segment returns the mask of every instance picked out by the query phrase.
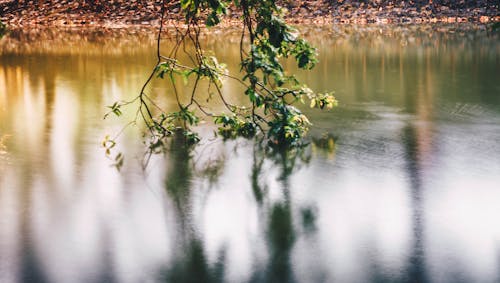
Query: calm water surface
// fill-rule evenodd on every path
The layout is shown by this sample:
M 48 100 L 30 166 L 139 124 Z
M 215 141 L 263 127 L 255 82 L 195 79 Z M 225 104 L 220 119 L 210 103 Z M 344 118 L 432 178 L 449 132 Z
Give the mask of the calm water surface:
M 225 142 L 213 139 L 210 124 L 199 127 L 206 138 L 192 153 L 174 139 L 167 154 L 153 157 L 145 171 L 140 167 L 144 151 L 138 127 L 123 132 L 118 147 L 125 155 L 125 165 L 119 173 L 105 156 L 100 144 L 105 134 L 115 134 L 134 114 L 133 108 L 122 118 L 102 119 L 106 106 L 117 100 L 134 98 L 154 64 L 154 33 L 142 31 L 14 31 L 0 42 L 0 282 L 420 282 L 500 282 L 500 39 L 480 26 L 424 26 L 390 27 L 371 26 L 362 28 L 303 28 L 319 49 L 320 63 L 312 73 L 298 74 L 315 91 L 335 90 L 341 106 L 330 112 L 318 112 L 305 109 L 312 119 L 311 145 L 302 152 L 265 154 L 258 144 L 244 140 Z M 238 37 L 229 32 L 217 32 L 206 39 L 207 45 L 231 70 L 238 70 Z M 172 104 L 171 91 L 163 81 L 155 81 L 149 91 L 167 110 Z M 238 93 L 238 87 L 228 82 L 223 91 Z M 331 137 L 327 142 L 319 138 L 326 133 Z

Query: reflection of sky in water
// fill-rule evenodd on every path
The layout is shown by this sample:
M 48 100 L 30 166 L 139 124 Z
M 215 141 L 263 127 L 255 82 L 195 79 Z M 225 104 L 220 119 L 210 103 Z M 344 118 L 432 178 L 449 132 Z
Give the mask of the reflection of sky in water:
M 140 168 L 142 149 L 136 128 L 126 132 L 118 146 L 126 155 L 126 164 L 120 173 L 110 166 L 98 144 L 105 134 L 119 131 L 124 120 L 101 120 L 105 107 L 115 100 L 135 95 L 151 66 L 148 45 L 125 46 L 109 55 L 95 46 L 87 46 L 79 53 L 64 57 L 47 54 L 36 56 L 0 55 L 0 258 L 0 282 L 141 282 L 168 279 L 175 283 L 194 276 L 205 282 L 225 280 L 229 282 L 267 281 L 278 282 L 366 282 L 371 281 L 494 282 L 498 280 L 500 230 L 499 225 L 500 122 L 498 88 L 491 71 L 498 68 L 498 45 L 484 45 L 485 39 L 475 34 L 465 47 L 439 34 L 439 48 L 411 45 L 420 42 L 418 36 L 403 49 L 398 47 L 399 37 L 388 37 L 386 45 L 377 38 L 317 39 L 324 62 L 306 82 L 315 88 L 335 88 L 343 105 L 331 113 L 310 112 L 315 125 L 311 134 L 317 137 L 327 129 L 335 136 L 335 148 L 328 151 L 315 142 L 301 156 L 265 155 L 249 141 L 221 143 L 206 140 L 191 156 L 176 142 L 165 158 L 155 155 L 145 173 Z M 237 52 L 227 52 L 223 61 L 232 61 Z M 211 136 L 211 129 L 203 128 L 204 135 Z M 470 57 L 467 48 L 479 51 Z M 332 79 L 324 78 L 326 72 L 334 74 Z M 161 91 L 161 83 L 156 83 L 153 89 Z M 448 55 L 442 57 L 442 45 Z

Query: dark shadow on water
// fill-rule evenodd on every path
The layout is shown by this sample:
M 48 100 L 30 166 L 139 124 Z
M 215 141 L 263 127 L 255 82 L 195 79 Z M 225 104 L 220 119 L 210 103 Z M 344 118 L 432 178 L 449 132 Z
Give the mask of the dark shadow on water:
M 270 254 L 270 262 L 268 266 L 268 275 L 267 282 L 295 282 L 291 262 L 291 252 L 295 242 L 296 236 L 292 221 L 292 214 L 289 200 L 287 200 L 282 203 L 275 204 L 271 210 L 267 237 Z
M 412 205 L 411 203 L 413 224 L 413 244 L 406 272 L 408 278 L 407 282 L 413 282 L 417 283 L 424 282 L 430 282 L 427 273 L 427 269 L 425 265 L 424 234 L 423 204 L 422 193 L 423 188 L 421 175 L 422 170 L 420 160 L 422 153 L 419 151 L 417 130 L 414 125 L 409 124 L 404 129 L 402 138 L 406 153 L 407 159 L 406 169 L 410 184 Z
M 252 187 L 256 201 L 259 205 L 261 212 L 266 218 L 265 238 L 269 257 L 267 264 L 258 269 L 252 274 L 250 282 L 297 282 L 292 265 L 292 253 L 296 240 L 300 236 L 296 227 L 294 227 L 294 220 L 293 205 L 291 199 L 291 188 L 290 179 L 293 173 L 303 165 L 307 165 L 311 158 L 308 147 L 289 149 L 263 149 L 262 147 L 254 146 L 253 155 Z M 266 209 L 262 204 L 269 201 L 262 192 L 262 185 L 257 185 L 263 178 L 259 177 L 264 173 L 262 168 L 265 161 L 269 161 L 275 167 L 279 169 L 278 177 L 280 189 L 283 196 L 282 200 L 272 203 L 270 207 Z M 302 211 L 302 221 L 306 229 L 313 227 L 315 222 L 316 214 L 312 212 L 312 208 L 304 208 Z M 268 186 L 264 186 L 265 190 L 267 192 Z M 313 228 L 308 231 L 314 231 Z
M 165 183 L 166 190 L 176 205 L 179 213 L 181 213 L 181 220 L 188 206 L 191 188 L 191 183 L 193 175 L 191 162 L 192 148 L 184 142 L 183 135 L 177 134 L 172 137 L 169 153 L 169 158 L 168 171 Z
M 254 146 L 252 157 L 252 165 L 251 182 L 253 195 L 257 203 L 261 206 L 264 198 L 268 192 L 268 188 L 266 184 L 261 184 L 261 177 L 263 170 L 264 158 L 259 157 L 258 151 L 262 151 L 262 145 L 257 142 Z
M 216 263 L 211 266 L 206 257 L 203 244 L 199 239 L 193 238 L 186 244 L 182 247 L 184 254 L 178 256 L 164 274 L 161 278 L 167 282 L 194 283 L 200 283 L 223 282 L 225 270 L 226 251 L 222 250 Z
M 176 228 L 177 234 L 174 240 L 176 249 L 173 254 L 174 258 L 167 268 L 160 275 L 160 280 L 165 282 L 198 283 L 223 282 L 225 272 L 226 250 L 225 248 L 219 251 L 219 255 L 216 263 L 212 264 L 207 259 L 202 241 L 197 233 L 191 218 L 191 194 L 193 189 L 192 182 L 194 174 L 194 170 L 192 158 L 192 146 L 188 145 L 182 135 L 178 134 L 173 136 L 169 149 L 169 159 L 168 170 L 165 183 L 165 187 L 168 195 L 175 205 L 176 222 L 180 227 Z
M 42 265 L 37 256 L 32 246 L 33 245 L 29 245 L 23 248 L 27 251 L 23 255 L 21 266 L 19 279 L 20 277 L 22 282 L 46 283 L 50 282 L 44 273 Z M 27 241 L 22 241 L 25 242 Z

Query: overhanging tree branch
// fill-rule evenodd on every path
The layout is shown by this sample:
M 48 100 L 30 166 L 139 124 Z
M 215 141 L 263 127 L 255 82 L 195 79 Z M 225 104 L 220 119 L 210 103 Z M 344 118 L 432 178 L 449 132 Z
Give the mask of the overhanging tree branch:
M 129 102 L 115 104 L 111 112 L 116 114 L 121 113 L 120 107 L 139 100 L 138 116 L 143 119 L 149 131 L 150 139 L 149 147 L 154 151 L 164 144 L 162 140 L 176 133 L 184 134 L 186 144 L 193 144 L 200 140 L 198 135 L 190 129 L 200 121 L 199 115 L 212 118 L 215 124 L 219 126 L 218 131 L 224 138 L 233 138 L 238 136 L 252 137 L 258 134 L 267 138 L 270 145 L 287 147 L 300 145 L 310 125 L 308 118 L 297 108 L 291 105 L 296 102 L 303 102 L 308 98 L 311 107 L 330 109 L 338 103 L 332 93 L 317 94 L 297 81 L 293 76 L 286 76 L 281 60 L 293 57 L 300 69 L 312 69 L 317 61 L 315 48 L 298 36 L 298 31 L 283 20 L 284 11 L 272 0 L 187 0 L 171 1 L 163 0 L 162 5 L 160 23 L 156 44 L 156 65 L 141 89 L 139 96 Z M 210 27 L 218 25 L 224 18 L 228 4 L 232 6 L 240 12 L 243 27 L 239 44 L 240 62 L 240 74 L 229 74 L 224 64 L 219 63 L 216 57 L 206 55 L 201 38 L 202 26 Z M 156 76 L 169 80 L 178 107 L 177 111 L 163 112 L 145 92 L 148 86 Z M 185 27 L 174 26 L 174 41 L 167 56 L 161 51 L 165 14 L 171 5 L 179 5 L 185 22 Z M 200 84 L 201 80 L 208 80 L 207 94 L 213 86 L 226 111 L 218 114 L 207 111 L 206 107 L 199 103 L 198 94 L 203 91 Z M 178 75 L 187 81 L 195 80 L 189 94 L 189 100 L 185 105 L 181 102 L 179 90 L 176 86 L 175 79 Z M 233 80 L 244 86 L 245 90 L 239 94 L 227 94 L 222 91 L 223 78 Z M 228 95 L 237 95 L 246 96 L 251 107 L 229 104 Z M 188 61 L 183 63 L 178 55 L 179 51 L 187 55 Z M 157 111 L 151 111 L 153 106 Z

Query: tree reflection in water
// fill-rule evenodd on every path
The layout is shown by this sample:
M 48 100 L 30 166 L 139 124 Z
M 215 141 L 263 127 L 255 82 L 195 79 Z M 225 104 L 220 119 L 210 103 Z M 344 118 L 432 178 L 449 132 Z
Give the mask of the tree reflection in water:
M 179 133 L 172 138 L 169 150 L 169 158 L 168 171 L 165 183 L 165 187 L 168 194 L 175 206 L 175 211 L 178 225 L 175 245 L 179 250 L 174 252 L 174 260 L 167 269 L 161 275 L 161 279 L 170 282 L 222 282 L 224 274 L 225 250 L 221 250 L 218 262 L 211 266 L 207 259 L 202 241 L 196 231 L 190 213 L 193 172 L 194 167 L 192 161 L 192 146 L 186 144 L 184 136 Z M 217 172 L 208 167 L 201 171 L 206 174 L 213 182 Z
M 267 212 L 267 225 L 266 232 L 267 246 L 270 257 L 264 272 L 258 272 L 252 276 L 254 282 L 295 282 L 291 264 L 291 255 L 293 247 L 297 237 L 293 222 L 292 203 L 290 197 L 290 177 L 294 170 L 302 164 L 306 164 L 310 159 L 310 155 L 307 156 L 305 148 L 297 148 L 288 150 L 284 149 L 264 149 L 260 146 L 254 146 L 254 160 L 252 176 L 252 184 L 257 183 L 258 177 L 262 172 L 262 165 L 265 159 L 269 159 L 279 170 L 280 173 L 279 178 L 283 199 L 272 204 L 270 208 Z M 262 194 L 256 193 L 257 186 L 253 185 L 254 193 L 257 202 L 262 202 Z M 261 210 L 265 208 L 260 206 Z M 256 157 L 260 154 L 260 158 Z
M 251 180 L 251 194 L 254 199 L 257 209 L 257 214 L 264 216 L 260 221 L 260 231 L 263 235 L 267 257 L 264 262 L 254 258 L 251 274 L 248 274 L 248 282 L 296 282 L 292 262 L 292 250 L 302 230 L 309 234 L 315 233 L 315 225 L 317 214 L 316 208 L 310 206 L 299 208 L 295 214 L 290 189 L 291 175 L 302 166 L 307 165 L 311 157 L 310 147 L 300 148 L 291 150 L 271 149 L 256 141 L 252 149 L 251 170 L 248 175 Z M 193 180 L 195 176 L 199 176 L 210 184 L 216 183 L 225 163 L 223 155 L 211 160 L 204 168 L 198 168 L 193 159 L 192 148 L 185 145 L 182 136 L 176 136 L 171 142 L 168 169 L 165 185 L 168 196 L 174 202 L 177 226 L 174 246 L 173 259 L 160 277 L 167 282 L 224 282 L 226 276 L 228 260 L 227 256 L 228 250 L 227 245 L 223 245 L 218 251 L 216 261 L 211 261 L 207 255 L 207 248 L 193 218 L 192 192 L 197 189 Z M 278 176 L 277 181 L 278 187 L 268 184 L 266 173 L 267 165 L 277 169 Z M 271 199 L 269 192 L 271 187 L 278 190 L 281 197 L 277 200 Z M 294 225 L 298 224 L 304 225 L 302 229 Z M 301 219 L 294 220 L 294 216 Z

